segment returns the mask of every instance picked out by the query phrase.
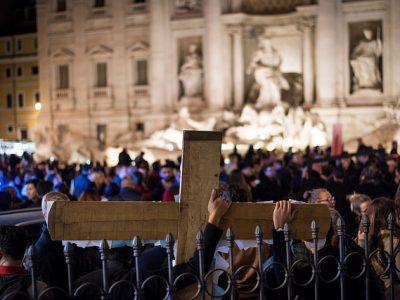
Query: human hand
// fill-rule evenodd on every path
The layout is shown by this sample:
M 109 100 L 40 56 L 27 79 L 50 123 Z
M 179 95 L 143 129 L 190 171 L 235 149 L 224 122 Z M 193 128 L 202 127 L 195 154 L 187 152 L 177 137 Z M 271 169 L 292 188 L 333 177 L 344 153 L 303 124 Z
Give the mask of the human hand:
M 273 219 L 274 227 L 275 229 L 282 228 L 284 227 L 285 223 L 286 223 L 290 224 L 295 216 L 296 212 L 295 210 L 292 211 L 291 203 L 288 201 L 280 201 L 275 204 L 275 207 L 273 213 Z
M 358 231 L 357 238 L 358 241 L 362 241 L 365 240 L 365 235 L 364 231 L 360 228 Z
M 208 204 L 208 209 L 209 215 L 208 222 L 218 227 L 221 219 L 225 214 L 228 210 L 231 204 L 232 203 L 230 199 L 226 199 L 219 197 L 216 189 L 213 189 Z

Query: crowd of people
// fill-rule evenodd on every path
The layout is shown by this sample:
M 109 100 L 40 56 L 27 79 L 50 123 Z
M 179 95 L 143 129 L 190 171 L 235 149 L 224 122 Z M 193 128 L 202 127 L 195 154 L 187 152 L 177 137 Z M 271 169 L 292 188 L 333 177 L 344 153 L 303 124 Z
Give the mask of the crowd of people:
M 251 147 L 243 156 L 236 149 L 226 157 L 221 157 L 220 170 L 220 191 L 212 195 L 210 201 L 217 203 L 218 221 L 209 218 L 209 223 L 218 226 L 219 220 L 228 208 L 230 202 L 249 202 L 272 201 L 277 203 L 274 213 L 274 242 L 268 257 L 273 261 L 285 263 L 286 256 L 282 228 L 283 224 L 291 222 L 293 215 L 289 199 L 312 203 L 326 204 L 331 211 L 332 225 L 327 237 L 317 247 L 320 257 L 332 255 L 338 256 L 338 247 L 336 221 L 341 217 L 345 222 L 347 250 L 362 253 L 367 241 L 371 252 L 377 249 L 390 250 L 388 215 L 393 213 L 394 251 L 400 249 L 400 229 L 399 224 L 400 194 L 397 189 L 400 182 L 400 168 L 396 141 L 388 154 L 382 147 L 374 149 L 363 144 L 360 140 L 357 152 L 353 154 L 344 152 L 339 156 L 330 156 L 330 149 L 312 148 L 297 152 L 269 152 Z M 155 161 L 151 164 L 145 160 L 144 152 L 132 160 L 125 149 L 120 153 L 118 166 L 110 167 L 103 164 L 67 165 L 60 162 L 34 162 L 29 155 L 0 157 L 0 211 L 28 207 L 41 207 L 46 215 L 46 201 L 164 201 L 169 202 L 178 201 L 180 174 L 180 160 Z M 52 241 L 44 224 L 42 235 L 36 244 L 39 255 L 44 255 L 39 270 L 40 278 L 45 284 L 66 289 L 65 264 L 61 243 Z M 378 255 L 371 260 L 371 291 L 374 298 L 387 299 L 391 284 L 386 266 L 388 258 Z M 80 278 L 80 283 L 98 278 L 99 259 L 97 250 L 75 248 L 75 253 L 80 253 L 76 261 L 75 276 Z M 2 289 L 2 259 L 7 256 L 4 245 L 11 239 L 23 235 L 16 228 L 0 227 L 0 296 Z M 315 246 L 309 241 L 299 241 L 292 245 L 292 255 L 295 259 L 311 259 Z M 216 228 L 209 229 L 211 242 L 208 250 L 213 254 L 221 234 Z M 120 267 L 129 274 L 129 256 L 122 250 L 113 254 L 121 264 L 121 256 L 124 262 Z M 333 288 L 325 284 L 323 294 L 326 299 L 338 296 L 337 281 Z M 311 289 L 303 288 L 293 290 L 302 299 L 312 298 L 312 285 Z M 368 215 L 371 223 L 368 236 L 365 236 L 361 221 L 363 215 Z M 348 288 L 348 296 L 354 296 L 363 285 L 362 280 Z M 399 288 L 400 259 L 395 257 L 396 268 L 394 283 Z M 150 257 L 166 258 L 165 253 L 155 246 Z M 190 263 L 182 269 L 192 268 L 193 273 L 197 272 Z M 275 272 L 278 281 L 282 274 Z M 359 292 L 358 297 L 366 296 Z M 23 259 L 20 254 L 14 256 Z

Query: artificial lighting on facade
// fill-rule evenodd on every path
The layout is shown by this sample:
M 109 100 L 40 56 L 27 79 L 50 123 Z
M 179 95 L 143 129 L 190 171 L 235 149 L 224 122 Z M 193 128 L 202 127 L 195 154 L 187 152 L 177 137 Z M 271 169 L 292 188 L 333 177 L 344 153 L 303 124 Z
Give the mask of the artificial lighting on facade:
M 40 102 L 36 102 L 35 105 L 35 110 L 39 111 L 40 109 L 41 111 L 42 106 Z

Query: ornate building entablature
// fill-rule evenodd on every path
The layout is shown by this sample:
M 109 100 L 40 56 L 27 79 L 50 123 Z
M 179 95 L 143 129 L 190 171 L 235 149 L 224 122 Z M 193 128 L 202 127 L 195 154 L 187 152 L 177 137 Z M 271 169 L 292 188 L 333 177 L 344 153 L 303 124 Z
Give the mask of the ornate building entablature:
M 250 15 L 274 15 L 285 14 L 290 13 L 296 11 L 300 7 L 313 5 L 317 3 L 317 0 L 287 0 L 283 1 L 269 0 L 236 0 L 238 1 L 233 1 L 225 5 L 224 13 L 237 13 L 241 12 Z

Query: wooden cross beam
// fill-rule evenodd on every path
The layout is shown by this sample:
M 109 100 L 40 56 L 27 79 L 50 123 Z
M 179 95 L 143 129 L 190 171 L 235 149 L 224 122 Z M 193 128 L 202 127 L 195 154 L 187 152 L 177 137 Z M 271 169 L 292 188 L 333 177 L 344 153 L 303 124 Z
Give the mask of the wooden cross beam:
M 218 187 L 222 136 L 221 132 L 190 131 L 184 131 L 180 195 L 180 203 L 144 202 L 125 201 L 121 202 L 49 202 L 48 225 L 50 234 L 53 240 L 131 240 L 136 234 L 145 240 L 155 240 L 164 239 L 167 233 L 171 233 L 178 240 L 177 257 L 178 263 L 186 260 L 191 257 L 195 249 L 195 237 L 197 232 L 203 228 L 207 221 L 207 205 L 212 189 Z M 257 224 L 262 227 L 265 239 L 272 239 L 272 214 L 275 204 L 265 203 L 233 203 L 221 223 L 223 228 L 231 227 L 237 239 L 254 239 L 254 231 Z M 311 223 L 314 219 L 320 226 L 320 239 L 325 237 L 330 225 L 330 214 L 327 206 L 323 204 L 293 204 L 297 212 L 292 225 L 292 236 L 296 239 L 311 239 Z

